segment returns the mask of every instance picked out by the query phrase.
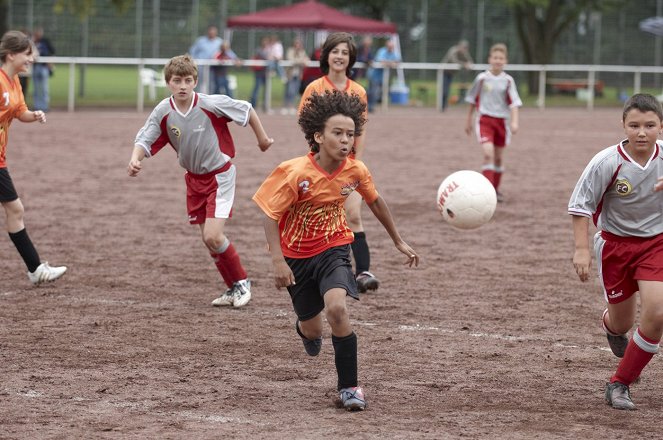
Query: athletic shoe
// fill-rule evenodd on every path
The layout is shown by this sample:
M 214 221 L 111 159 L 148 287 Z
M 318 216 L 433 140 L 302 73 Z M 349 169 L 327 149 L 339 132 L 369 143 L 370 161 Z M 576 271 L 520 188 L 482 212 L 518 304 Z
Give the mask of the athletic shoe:
M 37 267 L 34 272 L 28 272 L 29 279 L 33 285 L 37 285 L 41 284 L 45 282 L 50 282 L 56 280 L 62 276 L 67 270 L 67 266 L 51 267 L 48 262 L 44 262 Z
M 363 391 L 361 387 L 351 387 L 349 388 L 344 388 L 339 391 L 340 395 L 340 398 L 344 408 L 349 411 L 360 411 L 366 409 L 366 404 L 364 395 Z
M 234 298 L 233 293 L 234 285 L 233 288 L 228 289 L 222 294 L 217 298 L 212 301 L 212 305 L 215 306 L 232 306 L 233 304 L 233 300 Z
M 303 342 L 305 349 L 306 353 L 310 356 L 316 356 L 320 353 L 322 344 L 322 336 L 315 339 L 309 339 L 304 336 L 299 327 L 299 320 L 296 320 L 295 326 L 298 334 L 301 338 Z
M 365 270 L 356 276 L 356 280 L 359 292 L 364 294 L 368 290 L 374 291 L 378 289 L 379 285 L 379 280 L 371 273 Z
M 496 192 L 496 198 L 497 202 L 501 203 L 504 202 L 504 195 L 502 193 L 498 192 Z
M 635 404 L 631 400 L 629 387 L 619 382 L 606 383 L 605 398 L 607 403 L 616 409 L 627 410 L 635 410 L 636 408 Z
M 233 290 L 233 306 L 237 308 L 246 305 L 250 301 L 251 297 L 251 284 L 250 280 L 246 279 L 234 283 Z
M 623 358 L 626 349 L 629 341 L 628 337 L 625 335 L 613 335 L 609 333 L 606 333 L 606 336 L 609 343 L 610 348 L 615 356 L 620 357 L 618 358 Z

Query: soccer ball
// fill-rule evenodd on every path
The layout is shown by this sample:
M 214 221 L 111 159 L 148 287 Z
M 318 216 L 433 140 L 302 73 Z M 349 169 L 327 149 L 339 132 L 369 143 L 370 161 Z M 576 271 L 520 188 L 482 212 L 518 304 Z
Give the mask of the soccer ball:
M 497 201 L 495 189 L 489 180 L 477 171 L 463 170 L 451 174 L 440 184 L 437 194 L 437 204 L 443 218 L 454 227 L 461 229 L 472 229 L 477 228 L 488 222 L 492 217 L 496 208 Z

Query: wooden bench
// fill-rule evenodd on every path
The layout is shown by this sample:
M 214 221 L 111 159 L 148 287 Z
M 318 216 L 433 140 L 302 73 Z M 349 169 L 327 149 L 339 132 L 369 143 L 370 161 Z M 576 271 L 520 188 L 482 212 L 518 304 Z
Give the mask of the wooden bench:
M 589 81 L 586 79 L 548 79 L 546 82 L 548 89 L 551 93 L 570 94 L 575 94 L 578 89 L 589 89 Z M 604 82 L 598 79 L 594 84 L 595 96 L 602 96 L 604 89 Z

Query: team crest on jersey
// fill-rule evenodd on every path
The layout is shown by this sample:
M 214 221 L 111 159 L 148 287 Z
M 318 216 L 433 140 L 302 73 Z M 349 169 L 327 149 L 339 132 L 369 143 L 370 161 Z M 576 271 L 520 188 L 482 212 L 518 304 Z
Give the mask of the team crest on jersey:
M 171 132 L 178 138 L 180 137 L 181 133 L 180 129 L 178 127 L 174 126 L 173 125 L 170 129 Z
M 310 187 L 310 183 L 308 180 L 304 180 L 298 184 L 298 188 L 299 187 L 301 192 L 304 193 L 308 192 Z
M 624 196 L 628 195 L 632 192 L 633 188 L 631 184 L 628 180 L 624 179 L 620 179 L 616 181 L 615 186 L 615 190 L 619 196 Z
M 341 195 L 343 196 L 347 196 L 356 189 L 359 185 L 359 181 L 356 181 L 348 183 L 342 185 L 341 190 Z

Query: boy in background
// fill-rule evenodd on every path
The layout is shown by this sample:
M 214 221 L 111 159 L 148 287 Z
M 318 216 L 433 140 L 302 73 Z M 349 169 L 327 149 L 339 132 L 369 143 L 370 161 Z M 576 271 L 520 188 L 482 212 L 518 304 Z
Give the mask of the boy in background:
M 503 195 L 498 191 L 504 170 L 503 163 L 504 148 L 510 143 L 511 135 L 517 133 L 519 126 L 518 108 L 522 105 L 514 79 L 503 70 L 507 62 L 507 46 L 499 42 L 491 47 L 488 60 L 490 69 L 477 75 L 466 97 L 466 102 L 470 104 L 465 131 L 469 135 L 474 131 L 483 149 L 483 160 L 482 173 L 495 187 L 498 202 L 503 202 Z M 478 116 L 475 120 L 473 115 L 476 108 Z

